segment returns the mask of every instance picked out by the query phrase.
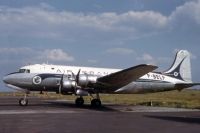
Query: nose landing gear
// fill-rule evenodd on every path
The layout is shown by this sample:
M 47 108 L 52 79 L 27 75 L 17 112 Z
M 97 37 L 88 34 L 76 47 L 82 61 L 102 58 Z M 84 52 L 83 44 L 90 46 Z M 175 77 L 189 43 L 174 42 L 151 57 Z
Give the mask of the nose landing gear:
M 20 98 L 19 101 L 19 105 L 22 106 L 27 106 L 28 104 L 27 93 L 25 93 L 24 98 Z
M 21 98 L 19 101 L 19 105 L 22 106 L 27 106 L 28 104 L 28 99 Z

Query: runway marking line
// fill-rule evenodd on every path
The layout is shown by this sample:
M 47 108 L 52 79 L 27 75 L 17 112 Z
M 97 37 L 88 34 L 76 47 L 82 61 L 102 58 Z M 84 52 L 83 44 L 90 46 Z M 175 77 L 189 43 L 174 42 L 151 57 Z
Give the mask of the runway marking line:
M 0 113 L 0 115 L 5 115 L 20 114 L 53 114 L 68 113 L 81 113 L 77 111 L 73 111 L 61 110 L 48 110 L 50 111 L 46 110 L 28 110 L 24 111 L 14 110 L 1 110 Z

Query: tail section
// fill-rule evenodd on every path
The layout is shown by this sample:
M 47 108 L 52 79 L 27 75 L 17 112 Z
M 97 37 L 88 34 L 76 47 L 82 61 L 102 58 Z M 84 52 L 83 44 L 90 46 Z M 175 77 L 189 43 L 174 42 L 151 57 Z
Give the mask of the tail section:
M 175 78 L 182 80 L 186 82 L 188 82 L 192 83 L 191 70 L 190 54 L 187 50 L 181 50 L 177 52 L 174 62 L 170 68 L 170 69 L 164 72 L 164 74 L 172 77 Z

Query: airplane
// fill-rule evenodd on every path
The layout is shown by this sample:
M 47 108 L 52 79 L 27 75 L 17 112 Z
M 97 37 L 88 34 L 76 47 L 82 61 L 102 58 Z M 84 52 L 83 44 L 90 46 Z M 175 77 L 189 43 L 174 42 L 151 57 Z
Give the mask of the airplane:
M 23 98 L 19 99 L 19 106 L 27 106 L 28 102 L 27 95 L 32 91 L 37 91 L 41 92 L 45 91 L 54 92 L 65 95 L 70 95 L 75 94 L 77 97 L 74 103 L 78 106 L 82 106 L 84 103 L 84 97 L 89 95 L 92 97 L 91 104 L 92 107 L 101 107 L 102 103 L 99 95 L 100 93 L 109 94 L 124 94 L 147 93 L 158 92 L 174 90 L 180 90 L 191 87 L 196 85 L 200 85 L 200 83 L 193 83 L 191 76 L 190 53 L 186 50 L 181 50 L 177 52 L 174 62 L 171 67 L 167 71 L 161 72 L 153 71 L 159 67 L 154 65 L 144 64 L 139 65 L 125 69 L 121 70 L 122 69 L 101 68 L 91 67 L 67 66 L 54 65 L 42 64 L 37 64 L 25 66 L 20 68 L 18 72 L 11 73 L 5 76 L 3 80 L 7 87 L 18 90 L 23 91 L 25 95 Z

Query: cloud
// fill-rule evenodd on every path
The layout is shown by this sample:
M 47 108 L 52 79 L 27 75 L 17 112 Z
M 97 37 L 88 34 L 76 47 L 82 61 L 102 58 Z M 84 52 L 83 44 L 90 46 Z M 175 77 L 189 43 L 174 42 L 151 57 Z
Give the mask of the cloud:
M 171 58 L 169 57 L 158 57 L 160 56 L 156 57 L 152 56 L 151 54 L 145 53 L 140 57 L 137 57 L 136 60 L 142 62 L 149 64 L 159 65 L 169 63 L 171 63 Z
M 29 60 L 29 62 L 31 57 L 32 59 L 32 54 L 33 56 L 36 52 L 33 49 L 25 47 L 15 47 L 11 48 L 5 47 L 0 47 L 0 61 L 1 59 L 0 64 L 3 65 L 14 64 L 18 64 L 20 62 L 25 62 Z
M 46 50 L 37 57 L 39 59 L 50 61 L 54 61 L 58 62 L 65 61 L 74 61 L 74 57 L 69 55 L 69 54 L 65 52 L 61 49 L 50 49 Z
M 36 38 L 49 39 L 54 39 L 58 40 L 62 39 L 68 41 L 79 41 L 77 42 L 88 41 L 97 43 L 100 41 L 106 43 L 116 43 L 120 41 L 132 40 L 165 32 L 172 30 L 182 29 L 193 30 L 200 32 L 200 18 L 199 14 L 200 10 L 200 0 L 196 1 L 189 1 L 182 5 L 178 7 L 168 16 L 166 16 L 158 12 L 152 11 L 130 11 L 118 14 L 114 12 L 94 13 L 79 13 L 67 11 L 60 11 L 56 10 L 52 7 L 45 3 L 43 3 L 38 7 L 31 7 L 15 8 L 0 6 L 0 36 L 5 37 L 11 36 L 23 38 L 28 38 L 32 39 Z M 79 37 L 77 40 L 77 36 Z
M 31 48 L 23 47 L 19 47 L 21 48 L 0 48 L 0 54 L 10 54 L 15 55 L 24 54 L 28 54 L 29 53 L 30 55 L 30 52 L 33 52 Z
M 49 61 L 54 63 L 59 62 L 70 62 L 75 60 L 75 58 L 74 57 L 70 55 L 66 52 L 61 49 L 47 49 L 45 50 L 41 49 L 37 49 L 24 47 L 21 47 L 17 48 L 0 48 L 0 52 L 1 58 L 0 56 L 1 62 L 8 63 L 14 62 L 29 63 L 37 63 Z
M 200 28 L 200 14 L 199 16 L 200 8 L 200 0 L 195 0 L 197 1 L 189 1 L 184 4 L 184 5 L 177 7 L 175 11 L 173 11 L 171 15 L 170 15 L 168 19 L 169 19 L 169 23 L 171 26 L 172 27 L 176 27 L 176 30 L 195 30 L 194 27 L 196 27 Z
M 99 61 L 93 59 L 89 59 L 88 62 L 88 63 L 95 64 Z
M 123 55 L 127 55 L 135 53 L 134 52 L 134 50 L 126 48 L 110 48 L 112 49 L 107 49 L 106 52 L 110 54 L 114 54 Z
M 155 61 L 154 57 L 147 53 L 144 53 L 141 57 L 137 57 L 136 60 L 144 62 L 150 64 L 156 64 L 156 59 Z
M 37 7 L 30 7 L 15 8 L 3 6 L 0 6 L 0 33 L 1 43 L 6 40 L 8 45 L 7 37 L 13 40 L 11 45 L 15 45 L 16 46 L 24 40 L 29 40 L 34 44 L 42 40 L 42 42 L 58 42 L 62 40 L 62 44 L 77 45 L 82 45 L 91 44 L 95 46 L 103 45 L 107 47 L 113 46 L 116 48 L 107 49 L 105 53 L 113 54 L 126 55 L 133 54 L 134 50 L 125 48 L 122 45 L 130 44 L 130 42 L 134 42 L 134 39 L 142 39 L 147 36 L 153 36 L 165 32 L 170 32 L 175 39 L 180 33 L 182 38 L 192 39 L 189 42 L 193 40 L 193 38 L 188 38 L 188 34 L 192 36 L 199 36 L 196 32 L 200 32 L 200 18 L 199 14 L 200 10 L 200 0 L 195 1 L 187 1 L 182 5 L 176 8 L 172 13 L 167 16 L 155 11 L 148 10 L 144 11 L 131 11 L 120 13 L 111 12 L 95 13 L 80 13 L 63 10 L 57 10 L 53 7 L 45 3 L 41 3 L 41 5 Z M 8 53 L 12 53 L 9 58 L 15 60 L 28 60 L 33 59 L 37 61 L 42 61 L 38 59 L 53 61 L 71 61 L 75 60 L 73 56 L 63 50 L 53 49 L 46 50 L 25 48 L 8 48 L 0 49 L 1 56 L 5 56 Z M 149 62 L 157 60 L 157 63 L 159 59 L 156 59 L 149 54 L 144 55 L 137 58 Z M 18 55 L 13 57 L 12 58 L 11 55 Z M 54 58 L 58 56 L 61 58 Z M 163 58 L 162 60 L 169 60 Z
M 138 38 L 142 36 L 148 35 L 161 30 L 166 24 L 166 17 L 159 13 L 151 11 L 139 12 L 131 11 L 119 14 L 112 12 L 101 13 L 97 14 L 93 13 L 91 14 L 77 13 L 66 11 L 58 11 L 48 8 L 48 5 L 43 3 L 43 6 L 37 7 L 12 8 L 8 7 L 0 7 L 0 29 L 1 27 L 0 36 L 6 36 L 27 37 L 37 38 L 60 39 L 77 40 L 78 35 L 80 40 L 84 39 L 105 40 L 109 41 L 121 38 L 122 40 Z

